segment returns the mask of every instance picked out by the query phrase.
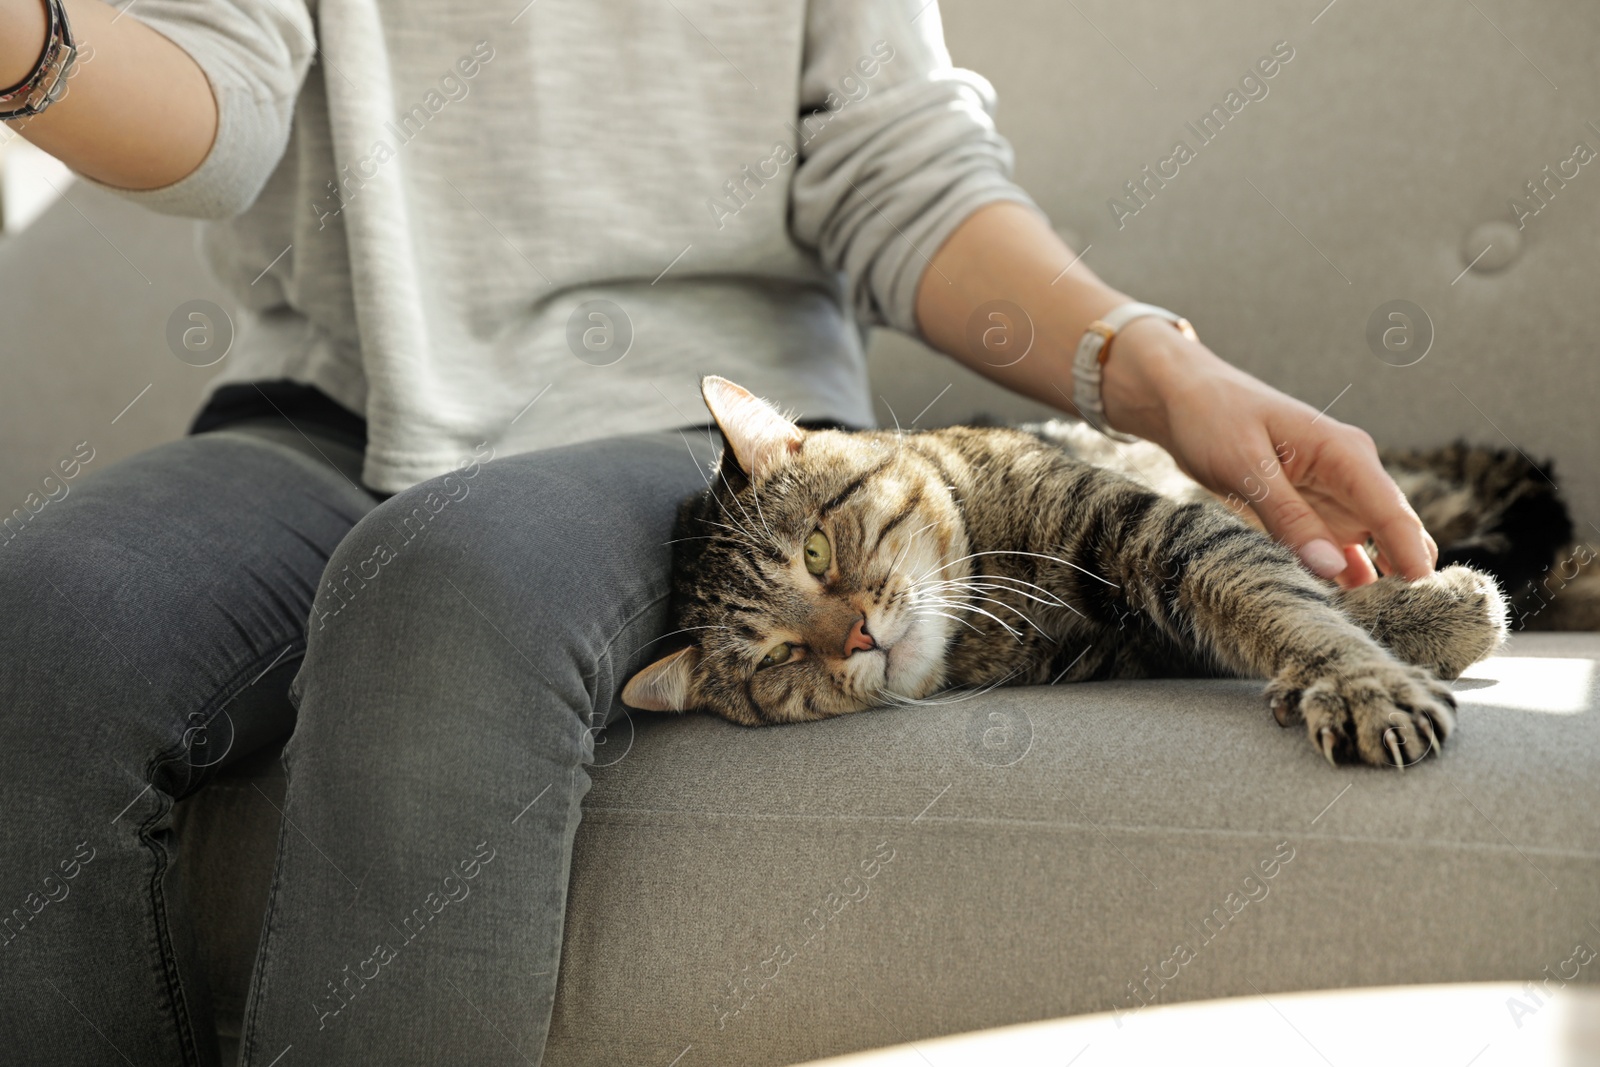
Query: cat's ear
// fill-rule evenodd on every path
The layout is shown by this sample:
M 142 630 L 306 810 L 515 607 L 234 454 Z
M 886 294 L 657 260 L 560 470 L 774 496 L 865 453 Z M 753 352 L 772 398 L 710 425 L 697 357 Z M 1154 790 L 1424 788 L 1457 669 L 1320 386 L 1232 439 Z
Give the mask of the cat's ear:
M 770 405 L 735 383 L 718 376 L 706 376 L 701 383 L 703 397 L 740 469 L 753 480 L 760 481 L 773 471 L 790 454 L 798 449 L 804 437 L 804 431 L 784 417 Z
M 625 705 L 643 710 L 663 712 L 671 711 L 678 712 L 689 710 L 692 705 L 693 673 L 699 659 L 699 650 L 691 646 L 660 659 L 639 671 L 627 682 L 622 693 L 622 700 Z

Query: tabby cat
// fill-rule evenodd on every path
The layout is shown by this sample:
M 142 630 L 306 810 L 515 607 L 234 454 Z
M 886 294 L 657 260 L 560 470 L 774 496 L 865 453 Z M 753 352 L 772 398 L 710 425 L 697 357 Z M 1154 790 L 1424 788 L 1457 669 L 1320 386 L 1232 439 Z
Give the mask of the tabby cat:
M 804 430 L 731 381 L 708 376 L 701 389 L 726 445 L 708 489 L 682 505 L 674 546 L 673 625 L 693 641 L 643 669 L 624 687 L 623 702 L 648 711 L 706 710 L 745 725 L 806 721 L 925 698 L 939 690 L 1116 678 L 1211 675 L 1262 677 L 1279 724 L 1303 720 L 1312 744 L 1330 761 L 1406 766 L 1434 751 L 1454 728 L 1452 691 L 1441 682 L 1495 651 L 1505 636 L 1507 605 L 1492 576 L 1455 564 L 1415 583 L 1392 577 L 1346 592 L 1306 571 L 1294 555 L 1183 476 L 1154 445 L 1114 455 L 1108 441 L 1075 424 L 1053 423 L 1033 429 L 961 426 L 915 432 Z

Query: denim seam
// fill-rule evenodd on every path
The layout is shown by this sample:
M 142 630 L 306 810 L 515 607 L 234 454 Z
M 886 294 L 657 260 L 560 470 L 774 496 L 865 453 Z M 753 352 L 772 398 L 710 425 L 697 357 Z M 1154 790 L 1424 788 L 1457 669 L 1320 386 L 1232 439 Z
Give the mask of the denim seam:
M 245 1012 L 241 1027 L 240 1048 L 240 1063 L 254 1063 L 259 1046 L 257 1024 L 260 1003 L 265 994 L 266 966 L 272 935 L 284 865 L 285 842 L 289 829 L 287 818 L 281 818 L 272 877 L 250 981 L 247 987 Z
M 154 791 L 163 804 L 153 816 L 140 825 L 137 836 L 152 857 L 153 867 L 150 885 L 151 914 L 159 953 L 159 973 L 164 981 L 179 1048 L 184 1064 L 198 1067 L 202 1063 L 196 1043 L 197 1036 L 194 1032 L 194 1021 L 175 962 L 170 929 L 170 920 L 162 887 L 164 876 L 169 868 L 163 851 L 149 836 L 148 830 L 170 812 L 173 801 L 158 791 Z
M 597 681 L 600 663 L 610 656 L 614 643 L 630 625 L 670 596 L 670 590 L 654 597 L 619 626 L 600 652 L 596 654 L 593 664 L 585 681 Z
M 205 714 L 207 725 L 273 667 L 303 657 L 305 653 L 305 636 L 290 637 L 281 641 L 273 641 L 269 647 L 279 649 L 271 658 L 264 655 L 242 668 L 217 690 L 217 694 L 201 705 L 197 711 Z M 163 767 L 182 758 L 186 752 L 184 738 L 189 731 L 185 728 L 174 745 L 155 754 L 146 767 L 146 782 L 153 782 L 155 776 Z M 250 676 L 250 682 L 238 686 L 239 680 Z M 300 646 L 296 655 L 296 645 Z
M 589 715 L 589 727 L 593 730 L 595 717 L 603 712 L 598 708 L 597 689 L 601 664 L 610 658 L 614 644 L 631 624 L 669 598 L 671 589 L 653 598 L 623 622 L 619 626 L 594 659 L 585 681 L 591 697 L 591 707 Z
M 561 973 L 562 947 L 566 938 L 566 916 L 571 888 L 571 872 L 577 827 L 583 818 L 582 797 L 586 789 L 578 789 L 579 774 L 586 775 L 579 762 L 573 762 L 568 769 L 569 784 L 566 792 L 568 808 L 568 821 L 560 841 L 560 854 L 556 862 L 569 872 L 568 878 L 557 880 L 555 905 L 546 911 L 546 922 L 553 924 L 555 936 L 551 939 L 553 962 L 549 976 L 550 1001 L 547 1008 L 543 1005 L 535 1006 L 534 1015 L 537 1027 L 541 1022 L 540 1062 L 548 1044 Z M 521 1051 L 513 1044 L 513 1049 L 521 1055 Z
M 195 1023 L 181 976 L 176 965 L 170 928 L 171 920 L 163 888 L 163 881 L 169 869 L 164 850 L 150 837 L 150 830 L 171 813 L 174 800 L 160 789 L 151 789 L 161 802 L 157 811 L 139 825 L 138 838 L 154 860 L 150 888 L 151 911 L 160 959 L 160 972 L 164 980 L 184 1064 L 200 1065 L 204 1062 L 195 1043 L 200 1037 L 193 1032 Z M 239 671 L 218 689 L 218 693 L 199 707 L 202 712 L 212 709 L 211 717 L 229 705 L 251 684 L 278 662 L 287 660 L 297 640 L 291 638 L 272 660 L 263 655 Z M 162 768 L 185 753 L 185 727 L 175 745 L 157 752 L 146 765 L 145 781 L 151 785 Z M 237 685 L 241 679 L 251 675 L 251 671 L 258 671 L 246 685 Z M 277 647 L 283 642 L 273 642 L 270 647 Z

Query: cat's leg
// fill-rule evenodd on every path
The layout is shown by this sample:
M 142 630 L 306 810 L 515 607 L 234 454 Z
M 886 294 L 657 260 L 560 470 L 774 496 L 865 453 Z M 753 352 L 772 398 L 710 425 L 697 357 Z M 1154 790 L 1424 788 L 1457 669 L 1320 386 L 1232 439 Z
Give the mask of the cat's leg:
M 1464 669 L 1498 650 L 1507 632 L 1507 604 L 1494 578 L 1464 566 L 1454 565 L 1412 583 L 1394 575 L 1336 595 L 1341 609 L 1400 659 L 1429 669 L 1443 678 L 1457 678 Z
M 1071 558 L 1114 578 L 1117 598 L 1131 605 L 1168 638 L 1224 672 L 1272 679 L 1266 692 L 1281 725 L 1302 717 L 1313 745 L 1331 762 L 1359 760 L 1374 764 L 1406 766 L 1433 752 L 1452 730 L 1454 699 L 1449 689 L 1425 669 L 1401 662 L 1339 608 L 1333 588 L 1304 569 L 1290 551 L 1217 505 L 1175 502 L 1151 493 L 1113 474 L 1076 494 L 1068 548 Z M 1103 599 L 1108 593 L 1095 582 L 1061 575 L 1086 597 Z

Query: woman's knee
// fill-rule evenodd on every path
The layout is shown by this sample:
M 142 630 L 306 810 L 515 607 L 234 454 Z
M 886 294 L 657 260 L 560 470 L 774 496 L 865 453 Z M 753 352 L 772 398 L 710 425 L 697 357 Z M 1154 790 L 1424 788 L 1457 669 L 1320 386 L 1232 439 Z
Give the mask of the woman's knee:
M 80 764 L 89 775 L 103 765 L 180 794 L 199 782 L 199 771 L 221 759 L 217 709 L 302 640 L 308 600 L 300 598 L 342 529 L 338 487 L 322 487 L 303 467 L 263 445 L 215 435 L 215 439 L 185 438 L 130 458 L 49 503 L 21 532 L 0 544 L 0 600 L 9 608 L 0 625 L 0 711 L 12 741 L 3 751 L 68 783 L 77 776 L 44 771 L 45 765 Z M 280 715 L 279 734 L 288 728 L 290 709 L 285 701 L 262 715 Z
M 335 551 L 317 592 L 309 628 L 307 661 L 296 683 L 304 730 L 308 724 L 306 698 L 315 690 L 340 693 L 341 716 L 369 707 L 373 714 L 392 714 L 396 706 L 381 697 L 392 694 L 421 714 L 440 715 L 442 708 L 496 699 L 520 700 L 524 716 L 539 708 L 588 730 L 598 702 L 609 702 L 614 686 L 598 675 L 617 658 L 612 644 L 634 624 L 664 616 L 670 569 L 670 529 L 682 482 L 660 483 L 660 448 L 603 443 L 603 447 L 527 454 L 453 472 L 398 493 L 365 517 Z M 691 461 L 677 463 L 698 479 Z

